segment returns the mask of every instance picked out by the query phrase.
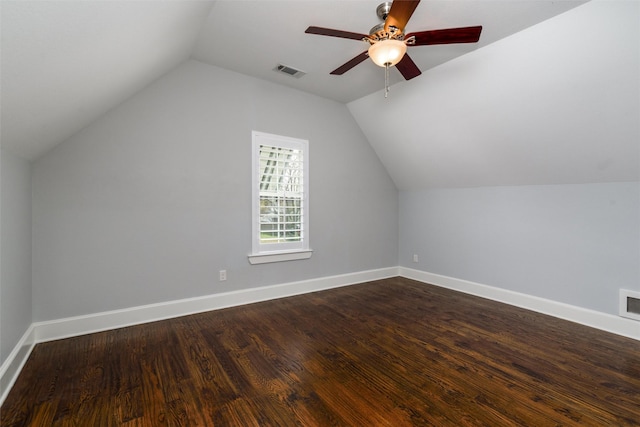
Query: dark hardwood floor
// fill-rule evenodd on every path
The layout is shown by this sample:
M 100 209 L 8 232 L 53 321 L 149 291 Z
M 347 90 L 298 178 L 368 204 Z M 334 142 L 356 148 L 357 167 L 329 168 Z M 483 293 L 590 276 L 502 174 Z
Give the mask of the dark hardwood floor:
M 396 278 L 158 322 L 37 345 L 1 410 L 1 426 L 196 426 L 602 426 L 640 426 L 640 342 L 514 307 L 400 278 Z

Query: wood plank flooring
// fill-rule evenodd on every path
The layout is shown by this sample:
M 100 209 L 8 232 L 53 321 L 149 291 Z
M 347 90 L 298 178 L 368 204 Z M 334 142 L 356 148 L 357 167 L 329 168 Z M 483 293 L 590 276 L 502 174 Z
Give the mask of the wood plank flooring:
M 495 426 L 640 426 L 640 342 L 510 306 L 405 279 L 395 278 L 131 327 L 37 345 L 15 385 L 1 408 L 1 426 Z

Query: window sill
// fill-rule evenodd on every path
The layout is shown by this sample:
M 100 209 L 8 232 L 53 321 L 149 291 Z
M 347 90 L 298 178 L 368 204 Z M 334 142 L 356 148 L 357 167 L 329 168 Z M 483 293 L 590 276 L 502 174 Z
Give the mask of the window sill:
M 277 252 L 257 254 L 252 254 L 248 255 L 249 263 L 253 265 L 286 261 L 300 260 L 305 259 L 309 259 L 312 255 L 313 250 L 295 250 L 297 251 Z

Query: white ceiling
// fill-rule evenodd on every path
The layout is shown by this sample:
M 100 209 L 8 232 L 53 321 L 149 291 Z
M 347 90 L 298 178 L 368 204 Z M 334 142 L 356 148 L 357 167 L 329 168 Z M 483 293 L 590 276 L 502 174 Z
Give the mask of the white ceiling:
M 348 108 L 400 191 L 437 188 L 577 184 L 636 181 L 640 178 L 640 24 L 640 1 L 599 1 L 595 0 L 559 16 L 432 69 L 410 82 L 393 87 L 388 99 L 378 92 L 349 103 Z
M 368 34 L 371 27 L 379 23 L 375 10 L 381 0 L 251 1 L 222 1 L 218 0 L 208 17 L 195 47 L 193 57 L 204 62 L 263 79 L 283 84 L 341 102 L 347 103 L 381 89 L 384 84 L 384 70 L 367 60 L 341 76 L 329 75 L 331 71 L 367 49 L 368 43 L 354 40 L 306 34 L 305 29 L 311 25 Z M 426 70 L 496 41 L 586 2 L 571 0 L 556 1 L 530 0 L 422 0 L 407 25 L 406 32 L 483 25 L 480 41 L 476 44 L 466 44 L 410 47 L 408 53 L 421 70 Z M 279 63 L 301 70 L 308 73 L 299 80 L 272 70 Z M 392 70 L 391 77 L 393 83 L 404 80 L 396 70 Z
M 1 125 L 2 147 L 28 159 L 34 159 L 80 130 L 91 122 L 188 58 L 204 21 L 212 6 L 210 2 L 180 1 L 1 1 Z
M 329 72 L 366 49 L 364 42 L 305 34 L 304 30 L 311 25 L 365 33 L 378 22 L 374 12 L 379 0 L 321 1 L 286 0 L 233 1 L 227 0 L 209 1 L 161 0 L 59 1 L 3 0 L 1 4 L 2 33 L 1 120 L 2 147 L 28 159 L 35 159 L 188 58 L 193 58 L 207 63 L 295 88 L 346 103 L 380 90 L 383 84 L 383 71 L 367 60 L 342 76 L 330 76 Z M 476 25 L 484 26 L 480 41 L 476 44 L 412 47 L 408 52 L 423 71 L 480 48 L 582 4 L 584 0 L 549 1 L 545 0 L 423 0 L 410 20 L 407 32 Z M 278 62 L 308 72 L 304 77 L 297 79 L 272 71 Z M 392 83 L 402 80 L 400 74 L 392 69 Z

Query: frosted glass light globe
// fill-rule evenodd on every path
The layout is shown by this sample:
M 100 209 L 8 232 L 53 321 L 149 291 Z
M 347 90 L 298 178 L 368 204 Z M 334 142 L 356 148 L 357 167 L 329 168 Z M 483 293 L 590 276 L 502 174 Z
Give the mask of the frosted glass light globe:
M 403 41 L 390 39 L 377 42 L 371 45 L 368 50 L 369 57 L 371 58 L 376 65 L 383 67 L 396 65 L 403 57 L 406 52 L 407 47 Z

